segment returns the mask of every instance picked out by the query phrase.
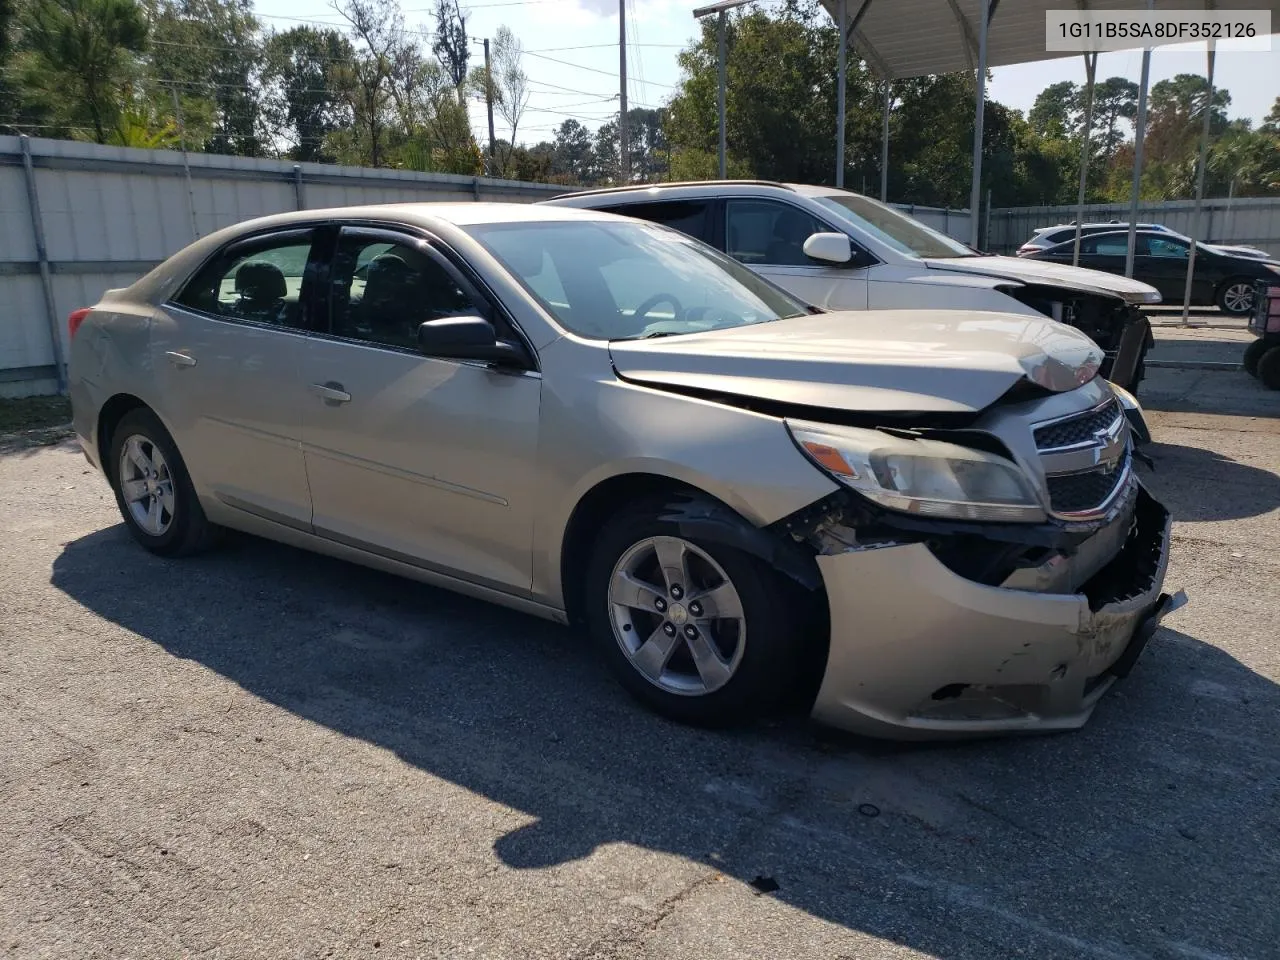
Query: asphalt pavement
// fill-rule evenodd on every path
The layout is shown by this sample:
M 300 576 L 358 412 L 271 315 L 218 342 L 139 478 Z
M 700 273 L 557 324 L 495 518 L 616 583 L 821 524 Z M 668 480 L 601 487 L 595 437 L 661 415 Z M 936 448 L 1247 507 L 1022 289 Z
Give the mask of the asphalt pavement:
M 104 482 L 69 444 L 0 453 L 0 956 L 78 958 L 266 957 L 719 958 L 1264 958 L 1280 956 L 1280 590 L 1280 413 L 1243 373 L 1203 373 L 1196 392 L 1161 370 L 1144 389 L 1156 439 L 1146 479 L 1177 517 L 1169 586 L 1186 588 L 1191 604 L 1168 619 L 1131 676 L 1106 697 L 1086 730 L 1065 735 L 934 746 L 890 746 L 823 731 L 801 719 L 727 734 L 689 730 L 653 717 L 628 701 L 574 632 L 434 589 L 247 537 L 191 561 L 149 557 L 126 535 Z

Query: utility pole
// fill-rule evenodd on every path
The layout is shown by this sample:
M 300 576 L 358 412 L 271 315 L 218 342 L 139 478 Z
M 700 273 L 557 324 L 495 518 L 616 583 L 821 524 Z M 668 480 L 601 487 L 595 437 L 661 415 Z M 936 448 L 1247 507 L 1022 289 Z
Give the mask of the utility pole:
M 619 45 L 620 67 L 620 103 L 619 136 L 620 158 L 619 157 L 620 185 L 629 185 L 630 179 L 628 125 L 626 27 L 626 0 L 619 0 Z
M 492 177 L 496 175 L 495 133 L 493 111 L 493 82 L 490 63 L 490 40 L 486 37 L 483 41 L 485 68 L 486 87 L 485 92 L 488 122 L 489 142 L 489 176 Z

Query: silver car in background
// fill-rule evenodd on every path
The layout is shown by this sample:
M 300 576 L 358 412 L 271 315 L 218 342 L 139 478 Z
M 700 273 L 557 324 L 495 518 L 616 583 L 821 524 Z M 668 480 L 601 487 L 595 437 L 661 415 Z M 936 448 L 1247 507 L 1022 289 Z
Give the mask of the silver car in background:
M 1169 549 L 1169 516 L 1134 475 L 1128 426 L 1112 388 L 1097 375 L 1102 353 L 1083 333 L 1046 319 L 960 311 L 819 314 L 713 248 L 670 229 L 589 210 L 479 203 L 403 205 L 298 212 L 251 221 L 197 241 L 133 285 L 74 315 L 70 369 L 75 426 L 87 458 L 106 474 L 132 536 L 153 553 L 177 557 L 211 545 L 220 527 L 240 529 L 584 627 L 624 687 L 651 707 L 678 720 L 711 725 L 744 721 L 803 699 L 821 721 L 873 735 L 916 738 L 1079 727 L 1114 679 L 1127 672 L 1171 603 L 1162 589 Z

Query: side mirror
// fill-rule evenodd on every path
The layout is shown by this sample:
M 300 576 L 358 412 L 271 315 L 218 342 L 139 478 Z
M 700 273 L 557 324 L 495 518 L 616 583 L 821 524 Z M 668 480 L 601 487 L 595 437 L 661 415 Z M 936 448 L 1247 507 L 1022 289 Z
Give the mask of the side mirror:
M 419 348 L 424 355 L 440 358 L 474 360 L 503 364 L 522 364 L 526 362 L 524 350 L 515 344 L 498 339 L 494 326 L 487 320 L 479 316 L 455 316 L 426 321 L 419 325 L 417 333 Z
M 813 259 L 836 264 L 845 264 L 850 262 L 853 258 L 852 244 L 848 236 L 840 233 L 816 233 L 811 235 L 804 241 L 803 250 L 805 255 Z

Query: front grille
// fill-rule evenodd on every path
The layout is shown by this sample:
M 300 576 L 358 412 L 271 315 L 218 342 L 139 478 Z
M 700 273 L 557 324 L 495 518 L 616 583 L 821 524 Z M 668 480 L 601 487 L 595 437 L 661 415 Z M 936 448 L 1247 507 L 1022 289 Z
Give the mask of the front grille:
M 1075 416 L 1042 426 L 1035 431 L 1034 437 L 1037 448 L 1042 451 L 1070 446 L 1091 441 L 1099 434 L 1110 428 L 1123 413 L 1118 402 L 1113 399 L 1103 405 Z
M 1090 512 L 1096 510 L 1108 501 L 1127 472 L 1129 457 L 1127 450 L 1124 457 L 1110 472 L 1104 472 L 1102 468 L 1074 474 L 1049 475 L 1046 479 L 1052 511 L 1057 514 L 1069 514 Z

